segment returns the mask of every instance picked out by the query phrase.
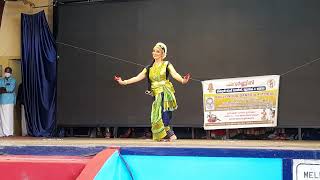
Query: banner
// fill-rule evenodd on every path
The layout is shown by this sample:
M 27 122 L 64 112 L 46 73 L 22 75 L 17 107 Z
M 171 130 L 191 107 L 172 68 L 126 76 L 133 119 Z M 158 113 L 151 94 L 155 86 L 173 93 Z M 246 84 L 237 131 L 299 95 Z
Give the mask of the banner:
M 217 129 L 248 128 L 255 127 L 273 127 L 277 126 L 278 102 L 279 87 L 280 75 L 270 75 L 268 76 L 261 76 L 237 78 L 210 80 L 202 81 L 203 93 L 204 123 L 204 130 Z
M 302 159 L 293 159 L 292 172 L 293 180 L 319 180 L 320 178 L 320 160 L 318 159 L 310 159 L 306 160 Z

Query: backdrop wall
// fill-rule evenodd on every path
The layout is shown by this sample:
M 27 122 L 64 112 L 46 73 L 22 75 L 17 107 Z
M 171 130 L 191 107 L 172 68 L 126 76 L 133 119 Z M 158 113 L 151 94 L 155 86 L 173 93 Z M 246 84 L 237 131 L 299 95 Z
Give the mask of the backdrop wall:
M 320 1 L 316 0 L 271 0 L 267 1 L 251 0 L 195 0 L 137 0 L 135 1 L 113 1 L 108 3 L 72 4 L 61 5 L 56 9 L 57 41 L 70 44 L 144 65 L 150 64 L 152 60 L 151 52 L 155 42 L 162 41 L 168 45 L 168 58 L 180 74 L 191 73 L 193 78 L 202 80 L 213 79 L 278 74 L 282 75 L 281 80 L 278 124 L 282 127 L 320 127 L 320 112 L 318 107 L 320 87 L 319 79 L 320 75 L 319 69 L 320 65 L 319 61 L 287 74 L 286 72 L 307 62 L 320 57 Z M 88 125 L 93 126 L 101 125 L 114 126 L 144 126 L 150 124 L 151 98 L 144 94 L 146 87 L 146 81 L 125 87 L 118 86 L 113 79 L 114 74 L 118 74 L 125 78 L 134 76 L 141 71 L 143 67 L 119 61 L 78 49 L 58 44 L 58 53 L 60 58 L 58 62 L 58 121 L 59 125 L 82 126 Z M 185 86 L 174 81 L 179 108 L 174 114 L 173 125 L 178 126 L 188 126 L 201 127 L 203 122 L 202 103 L 202 93 L 201 82 L 193 81 Z

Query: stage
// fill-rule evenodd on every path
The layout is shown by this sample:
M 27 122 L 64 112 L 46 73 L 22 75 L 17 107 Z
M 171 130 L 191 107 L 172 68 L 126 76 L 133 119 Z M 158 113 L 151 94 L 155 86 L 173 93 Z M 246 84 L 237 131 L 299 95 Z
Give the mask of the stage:
M 96 146 L 115 147 L 163 147 L 200 148 L 243 148 L 256 149 L 254 148 L 263 149 L 281 149 L 304 150 L 320 150 L 320 141 L 307 141 L 291 140 L 293 141 L 285 140 L 221 140 L 185 139 L 179 139 L 173 142 L 157 142 L 150 139 L 140 139 L 130 138 L 126 139 L 120 138 L 112 138 L 108 139 L 104 138 L 50 138 L 28 137 L 6 137 L 4 138 L 0 138 L 0 146 L 67 146 L 92 147 Z
M 141 180 L 154 179 L 155 169 L 153 168 L 154 163 L 158 164 L 157 169 L 160 169 L 176 179 L 215 178 L 228 180 L 234 179 L 291 180 L 295 176 L 305 176 L 305 174 L 295 170 L 306 163 L 319 164 L 320 154 L 320 141 L 276 140 L 219 140 L 197 139 L 179 139 L 173 142 L 156 142 L 150 139 L 94 138 L 51 138 L 29 137 L 15 137 L 8 137 L 0 138 L 0 167 L 2 167 L 0 173 L 5 174 L 7 179 L 24 179 L 21 177 L 27 177 L 31 179 L 77 179 L 81 180 L 96 179 L 130 180 L 135 179 Z M 168 164 L 174 164 L 175 169 L 173 171 Z M 177 174 L 175 170 L 182 172 Z M 47 173 L 52 175 L 48 178 Z

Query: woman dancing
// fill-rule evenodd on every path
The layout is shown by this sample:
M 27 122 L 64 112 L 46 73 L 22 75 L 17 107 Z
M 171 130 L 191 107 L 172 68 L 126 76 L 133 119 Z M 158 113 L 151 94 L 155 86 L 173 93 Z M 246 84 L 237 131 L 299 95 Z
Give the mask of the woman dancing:
M 147 77 L 149 85 L 149 91 L 145 91 L 154 97 L 154 100 L 152 104 L 151 118 L 152 132 L 153 136 L 153 140 L 160 141 L 172 141 L 178 139 L 169 125 L 172 118 L 172 112 L 178 108 L 176 100 L 174 93 L 176 93 L 172 84 L 168 79 L 169 73 L 174 79 L 183 84 L 187 84 L 190 78 L 190 73 L 183 77 L 177 73 L 173 66 L 169 61 L 165 61 L 167 54 L 167 48 L 164 43 L 158 42 L 154 47 L 152 53 L 153 59 L 153 63 L 145 68 L 136 76 L 126 80 L 122 80 L 122 78 L 115 76 L 115 80 L 121 85 L 126 85 L 135 83 L 140 81 Z

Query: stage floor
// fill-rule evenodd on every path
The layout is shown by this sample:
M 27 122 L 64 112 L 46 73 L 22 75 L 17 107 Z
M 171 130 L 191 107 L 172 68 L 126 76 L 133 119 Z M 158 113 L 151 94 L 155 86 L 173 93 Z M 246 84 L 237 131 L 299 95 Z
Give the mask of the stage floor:
M 293 149 L 320 150 L 320 141 L 300 141 L 296 140 L 288 141 L 278 140 L 274 141 L 268 140 L 212 140 L 190 139 L 179 139 L 173 142 L 156 142 L 150 139 L 136 139 L 132 138 L 128 139 L 113 138 L 109 139 L 101 138 L 47 138 L 25 137 L 2 137 L 0 140 L 0 146 L 82 146 L 86 147 L 91 146 L 104 146 L 108 147 L 112 146 L 129 147 L 180 147 L 203 148 L 244 148 L 283 149 Z

